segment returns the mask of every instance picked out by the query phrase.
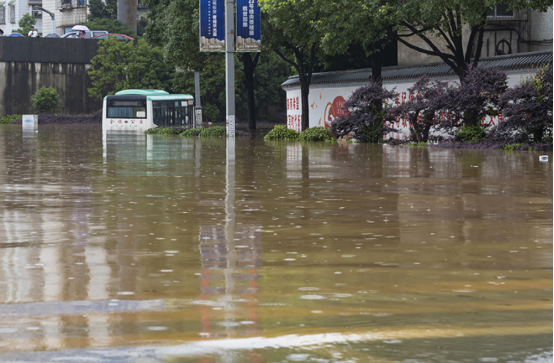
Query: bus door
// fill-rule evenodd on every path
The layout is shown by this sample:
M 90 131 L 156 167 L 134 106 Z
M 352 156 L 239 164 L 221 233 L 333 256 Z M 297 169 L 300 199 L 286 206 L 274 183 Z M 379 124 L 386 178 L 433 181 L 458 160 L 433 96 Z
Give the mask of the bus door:
M 165 123 L 169 126 L 175 126 L 175 111 L 174 107 L 173 102 L 169 101 L 171 102 L 167 102 L 167 123 Z

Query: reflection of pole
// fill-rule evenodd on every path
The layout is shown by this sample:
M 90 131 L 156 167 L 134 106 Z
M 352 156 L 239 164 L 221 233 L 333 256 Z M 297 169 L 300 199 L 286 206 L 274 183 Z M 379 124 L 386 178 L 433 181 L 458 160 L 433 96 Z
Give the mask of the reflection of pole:
M 224 270 L 225 290 L 225 302 L 224 306 L 225 312 L 225 320 L 231 320 L 234 318 L 232 302 L 235 286 L 233 274 L 235 270 L 237 261 L 237 255 L 235 245 L 235 223 L 234 200 L 235 178 L 235 137 L 228 137 L 227 142 L 226 188 L 225 211 L 226 218 L 225 229 L 225 238 L 227 249 L 227 264 Z
M 228 137 L 235 138 L 235 84 L 234 73 L 235 69 L 234 62 L 234 51 L 235 53 L 234 44 L 235 40 L 234 33 L 234 0 L 226 0 L 225 5 L 225 48 L 226 70 L 226 119 L 227 133 Z

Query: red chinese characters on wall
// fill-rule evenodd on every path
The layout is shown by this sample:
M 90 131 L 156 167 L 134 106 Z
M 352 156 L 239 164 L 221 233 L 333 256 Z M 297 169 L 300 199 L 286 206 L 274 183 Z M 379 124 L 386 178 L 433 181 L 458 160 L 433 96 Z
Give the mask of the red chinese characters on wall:
M 288 115 L 287 118 L 287 128 L 292 129 L 297 131 L 301 131 L 302 129 L 302 115 Z
M 287 110 L 299 110 L 299 97 L 290 97 L 292 98 L 287 98 Z

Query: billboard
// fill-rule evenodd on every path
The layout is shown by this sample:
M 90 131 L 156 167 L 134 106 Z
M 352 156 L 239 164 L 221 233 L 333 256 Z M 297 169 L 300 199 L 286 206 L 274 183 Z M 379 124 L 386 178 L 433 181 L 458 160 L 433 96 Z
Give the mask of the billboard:
M 215 51 L 225 51 L 225 40 L 224 7 L 225 5 L 224 0 L 200 0 L 200 51 L 212 52 Z
M 241 52 L 261 52 L 261 17 L 260 8 L 256 0 L 236 0 L 236 17 L 237 15 L 236 23 L 237 27 L 236 36 L 236 51 Z

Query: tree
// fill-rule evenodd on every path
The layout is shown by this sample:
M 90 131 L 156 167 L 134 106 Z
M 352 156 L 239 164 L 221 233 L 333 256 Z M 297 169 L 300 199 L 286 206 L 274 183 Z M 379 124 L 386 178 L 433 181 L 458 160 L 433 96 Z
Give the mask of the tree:
M 397 130 L 385 124 L 386 109 L 379 109 L 374 105 L 379 101 L 383 102 L 390 105 L 395 96 L 394 90 L 390 91 L 384 88 L 381 81 L 378 81 L 371 78 L 368 84 L 357 89 L 344 104 L 344 109 L 345 116 L 337 117 L 331 125 L 331 130 L 334 136 L 338 138 L 347 136 L 350 134 L 359 141 L 376 143 L 380 141 L 384 135 Z
M 103 30 L 108 31 L 108 33 L 124 34 L 135 38 L 136 36 L 130 28 L 126 24 L 121 21 L 117 19 L 105 18 L 93 18 L 95 19 L 81 24 L 86 26 L 92 30 Z
M 539 10 L 543 12 L 552 6 L 552 1 L 540 0 L 429 0 L 424 1 L 414 0 L 397 1 L 389 3 L 385 6 L 387 13 L 399 14 L 398 25 L 401 32 L 398 37 L 399 41 L 409 48 L 428 55 L 440 57 L 462 80 L 468 67 L 476 67 L 480 60 L 487 17 L 495 6 L 506 3 L 511 11 Z M 420 38 L 429 49 L 415 45 L 411 40 L 411 36 Z M 466 27 L 469 32 L 467 39 L 463 37 Z
M 198 0 L 145 0 L 144 3 L 149 9 L 148 18 L 150 20 L 146 28 L 146 34 L 145 36 L 149 43 L 159 46 L 163 53 L 166 61 L 185 70 L 201 72 L 207 67 L 213 65 L 213 61 L 223 62 L 223 56 L 219 53 L 199 52 L 199 11 Z
M 27 13 L 19 20 L 18 24 L 20 28 L 11 32 L 15 33 L 19 33 L 25 36 L 27 36 L 27 35 L 31 29 L 31 26 L 33 26 L 36 24 L 36 20 L 34 16 L 31 14 Z
M 124 42 L 111 38 L 100 41 L 97 55 L 91 61 L 92 66 L 88 72 L 94 86 L 88 90 L 91 97 L 100 100 L 105 96 L 126 89 L 160 89 L 170 91 L 174 75 L 174 69 L 164 62 L 162 52 L 157 48 L 152 48 L 144 39 L 140 39 L 136 45 L 131 42 Z
M 353 46 L 360 45 L 363 49 L 371 67 L 372 71 L 371 77 L 375 80 L 381 80 L 382 68 L 385 62 L 384 53 L 386 45 L 395 40 L 394 27 L 397 22 L 397 17 L 390 7 L 383 6 L 388 3 L 383 0 L 350 1 L 342 2 L 330 2 L 323 0 L 316 0 L 316 6 L 320 7 L 321 15 L 315 24 L 322 34 L 321 44 L 326 54 L 343 54 Z
M 41 89 L 32 96 L 33 107 L 37 109 L 41 113 L 54 113 L 59 105 L 60 101 L 58 93 L 56 89 L 47 87 L 41 87 Z
M 315 23 L 321 14 L 319 8 L 315 5 L 314 0 L 259 0 L 261 11 L 268 15 L 268 21 L 266 33 L 268 46 L 276 52 L 282 59 L 293 67 L 298 74 L 301 88 L 302 120 L 302 130 L 309 128 L 309 92 L 312 74 L 318 59 L 322 52 L 320 46 L 321 34 Z
M 89 21 L 94 21 L 100 19 L 117 19 L 117 0 L 106 0 L 105 2 L 101 0 L 89 0 L 88 6 L 89 10 L 89 15 L 88 17 Z

